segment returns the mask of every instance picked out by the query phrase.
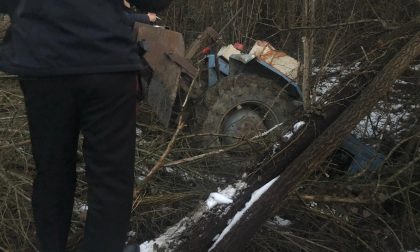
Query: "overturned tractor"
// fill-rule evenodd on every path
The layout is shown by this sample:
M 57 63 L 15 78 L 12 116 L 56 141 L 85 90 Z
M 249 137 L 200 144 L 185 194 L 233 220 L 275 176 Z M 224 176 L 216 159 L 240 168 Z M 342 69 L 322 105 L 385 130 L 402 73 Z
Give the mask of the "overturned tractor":
M 183 37 L 180 33 L 149 25 L 137 24 L 135 28 L 145 63 L 141 80 L 146 101 L 164 126 L 171 127 L 179 114 L 179 110 L 176 101 L 188 98 L 192 105 L 188 112 L 187 120 L 192 132 L 200 134 L 195 143 L 207 149 L 229 149 L 227 156 L 235 164 L 242 167 L 251 165 L 265 152 L 274 145 L 274 141 L 294 122 L 297 113 L 303 110 L 301 99 L 302 93 L 296 81 L 299 65 L 297 61 L 283 52 L 276 50 L 267 42 L 258 41 L 249 53 L 242 53 L 242 45 L 231 45 L 223 47 L 216 52 L 212 50 L 219 38 L 219 34 L 210 27 L 195 40 L 186 52 Z M 369 146 L 362 143 L 353 136 L 348 136 L 341 148 L 351 161 L 349 172 L 356 172 L 365 168 L 376 169 L 383 163 L 383 157 Z M 198 69 L 190 60 L 199 53 L 205 53 Z

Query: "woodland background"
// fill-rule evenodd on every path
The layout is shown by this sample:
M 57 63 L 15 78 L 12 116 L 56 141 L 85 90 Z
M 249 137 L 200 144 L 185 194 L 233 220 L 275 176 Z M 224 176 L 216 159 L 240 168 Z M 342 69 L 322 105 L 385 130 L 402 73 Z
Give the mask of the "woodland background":
M 315 173 L 308 176 L 283 204 L 273 221 L 265 223 L 247 247 L 249 251 L 420 251 L 420 62 L 418 57 L 393 86 L 386 99 L 382 100 L 370 115 L 363 120 L 354 131 L 357 136 L 385 155 L 386 161 L 381 170 L 348 176 L 345 169 L 330 159 Z M 322 86 L 332 82 L 336 85 L 350 81 L 369 82 L 389 60 L 420 28 L 420 1 L 416 0 L 248 0 L 175 0 L 167 12 L 158 14 L 164 19 L 161 23 L 184 34 L 187 45 L 208 26 L 212 26 L 217 30 L 224 28 L 220 45 L 239 41 L 250 48 L 256 40 L 265 40 L 303 62 L 303 36 L 312 38 L 313 46 L 311 58 L 313 73 L 309 78 L 316 96 L 323 96 Z M 3 75 L 0 80 L 0 251 L 36 251 L 37 244 L 31 215 L 30 198 L 34 165 L 30 152 L 30 144 L 22 97 L 15 78 Z M 225 182 L 217 177 L 227 173 L 223 163 L 212 160 L 191 161 L 174 167 L 166 167 L 151 180 L 143 193 L 140 206 L 133 210 L 131 240 L 142 241 L 154 238 L 191 211 L 203 200 Z M 164 151 L 174 131 L 161 126 L 145 104 L 139 104 L 141 112 L 138 123 L 136 177 L 139 184 Z M 81 239 L 85 214 L 86 187 L 82 158 L 80 154 L 78 188 L 73 221 L 69 244 L 71 250 L 76 251 Z M 183 132 L 167 159 L 171 161 L 194 155 L 187 140 L 191 137 L 187 132 Z M 290 221 L 289 225 L 280 225 L 274 221 L 280 217 Z M 305 12 L 305 4 L 309 6 L 312 2 L 313 12 Z M 0 25 L 0 35 L 5 31 Z M 0 20 L 8 20 L 3 15 Z

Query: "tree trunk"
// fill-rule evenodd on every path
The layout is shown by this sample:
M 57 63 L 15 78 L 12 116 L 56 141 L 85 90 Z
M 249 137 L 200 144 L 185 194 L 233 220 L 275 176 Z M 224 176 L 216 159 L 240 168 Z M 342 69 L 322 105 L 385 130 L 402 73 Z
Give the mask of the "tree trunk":
M 311 100 L 312 90 L 312 86 L 310 82 L 311 69 L 311 65 L 313 49 L 313 40 L 314 34 L 313 30 L 306 30 L 305 35 L 302 39 L 303 45 L 304 61 L 303 65 L 302 86 L 303 95 L 304 111 L 311 111 L 312 98 Z M 304 26 L 309 27 L 314 25 L 315 14 L 314 16 L 315 9 L 315 0 L 305 0 L 304 9 Z

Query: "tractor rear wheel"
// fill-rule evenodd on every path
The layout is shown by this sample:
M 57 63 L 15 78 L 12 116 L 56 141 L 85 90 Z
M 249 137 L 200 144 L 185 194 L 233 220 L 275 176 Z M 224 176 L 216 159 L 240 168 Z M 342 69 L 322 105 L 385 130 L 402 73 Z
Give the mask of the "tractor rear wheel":
M 246 168 L 254 163 L 257 159 L 268 147 L 272 145 L 272 140 L 276 139 L 281 131 L 294 116 L 297 106 L 297 102 L 287 95 L 286 92 L 276 81 L 263 78 L 256 75 L 241 74 L 236 76 L 230 76 L 223 79 L 215 86 L 207 90 L 203 103 L 197 113 L 201 126 L 202 139 L 200 145 L 207 149 L 212 149 L 229 148 L 228 154 L 224 156 L 231 166 Z M 271 140 L 271 144 L 266 142 Z

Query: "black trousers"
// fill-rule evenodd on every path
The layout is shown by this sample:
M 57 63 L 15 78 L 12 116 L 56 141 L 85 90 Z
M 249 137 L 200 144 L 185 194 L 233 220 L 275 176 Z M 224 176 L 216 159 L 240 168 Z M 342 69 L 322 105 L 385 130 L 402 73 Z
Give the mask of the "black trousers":
M 84 252 L 121 252 L 124 246 L 132 204 L 135 140 L 136 73 L 111 73 L 74 76 L 53 77 L 22 80 L 21 85 L 24 95 L 32 142 L 32 149 L 37 171 L 33 187 L 32 204 L 37 233 L 40 243 L 40 250 L 44 252 L 58 252 L 65 251 L 73 207 L 76 178 L 75 166 L 79 132 L 84 136 L 83 149 L 88 187 L 88 213 L 86 223 L 84 241 Z

